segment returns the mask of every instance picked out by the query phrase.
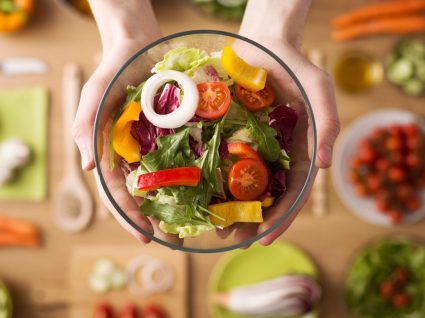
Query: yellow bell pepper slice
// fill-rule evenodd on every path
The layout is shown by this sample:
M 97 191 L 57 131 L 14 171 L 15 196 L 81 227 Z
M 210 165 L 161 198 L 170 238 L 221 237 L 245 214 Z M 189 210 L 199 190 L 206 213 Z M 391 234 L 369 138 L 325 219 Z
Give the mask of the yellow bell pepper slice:
M 133 121 L 139 120 L 139 116 L 141 111 L 141 105 L 135 101 L 131 101 L 121 115 L 115 124 L 113 128 L 113 135 L 112 144 L 114 149 L 116 153 L 126 160 L 128 163 L 132 163 L 140 161 L 141 157 L 140 150 L 140 146 L 138 142 L 131 134 L 131 130 Z
M 273 197 L 266 197 L 262 202 L 262 207 L 266 208 L 272 206 L 275 200 L 275 198 Z
M 226 227 L 236 222 L 246 222 L 259 223 L 263 222 L 262 210 L 261 201 L 229 201 L 231 202 L 220 203 L 208 206 L 208 208 L 212 213 L 210 217 L 211 222 L 215 225 L 223 227 Z
M 267 75 L 267 71 L 262 68 L 252 66 L 247 63 L 241 58 L 237 56 L 233 49 L 229 46 L 224 46 L 221 57 L 221 63 L 226 73 L 237 83 L 243 87 L 247 89 L 255 92 L 264 89 L 266 83 Z

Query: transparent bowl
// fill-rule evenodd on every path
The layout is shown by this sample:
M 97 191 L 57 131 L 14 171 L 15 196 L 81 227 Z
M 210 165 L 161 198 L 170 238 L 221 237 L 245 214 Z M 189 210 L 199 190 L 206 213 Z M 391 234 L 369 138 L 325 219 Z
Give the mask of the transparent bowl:
M 128 60 L 115 75 L 106 89 L 100 103 L 95 122 L 94 140 L 95 158 L 98 180 L 106 195 L 109 207 L 115 209 L 132 228 L 154 241 L 171 248 L 189 252 L 206 253 L 223 252 L 249 245 L 263 237 L 277 228 L 281 229 L 289 226 L 305 201 L 308 190 L 312 182 L 314 173 L 314 160 L 316 152 L 316 132 L 313 114 L 308 98 L 300 83 L 292 71 L 281 59 L 268 49 L 253 41 L 244 37 L 231 33 L 213 30 L 196 30 L 169 35 L 143 48 Z M 212 231 L 193 238 L 187 238 L 183 241 L 167 238 L 161 233 L 150 234 L 135 223 L 132 217 L 132 213 L 128 213 L 129 201 L 134 206 L 133 198 L 125 189 L 125 178 L 119 167 L 119 158 L 115 156 L 115 169 L 111 170 L 110 159 L 110 145 L 109 140 L 113 119 L 115 115 L 125 101 L 127 93 L 126 89 L 127 85 L 136 86 L 150 76 L 152 67 L 172 48 L 181 47 L 192 47 L 202 49 L 209 53 L 221 50 L 226 45 L 232 45 L 239 55 L 248 61 L 264 68 L 268 71 L 268 80 L 274 88 L 278 100 L 284 103 L 289 103 L 298 112 L 299 118 L 293 134 L 293 142 L 291 152 L 292 167 L 287 176 L 287 190 L 272 208 L 263 210 L 264 219 L 270 218 L 269 227 L 261 231 L 254 223 L 248 227 L 241 241 L 241 235 L 229 235 L 225 238 Z

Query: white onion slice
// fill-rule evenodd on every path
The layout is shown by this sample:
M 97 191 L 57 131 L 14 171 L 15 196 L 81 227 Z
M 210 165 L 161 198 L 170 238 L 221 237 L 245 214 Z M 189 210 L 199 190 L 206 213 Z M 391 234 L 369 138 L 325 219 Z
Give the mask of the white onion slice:
M 155 258 L 141 255 L 132 260 L 128 265 L 127 268 L 129 278 L 128 287 L 131 292 L 137 295 L 149 295 L 164 292 L 171 287 L 174 281 L 174 274 L 169 266 L 161 261 Z
M 141 96 L 141 104 L 146 118 L 154 125 L 160 128 L 169 129 L 177 128 L 182 126 L 190 120 L 195 114 L 198 105 L 199 95 L 196 84 L 190 77 L 183 73 L 178 71 L 168 70 L 153 75 L 147 80 L 143 88 Z M 162 115 L 155 112 L 154 107 L 154 97 L 161 86 L 170 81 L 176 81 L 183 90 L 184 92 L 184 96 L 180 103 L 179 107 L 174 111 L 168 114 Z

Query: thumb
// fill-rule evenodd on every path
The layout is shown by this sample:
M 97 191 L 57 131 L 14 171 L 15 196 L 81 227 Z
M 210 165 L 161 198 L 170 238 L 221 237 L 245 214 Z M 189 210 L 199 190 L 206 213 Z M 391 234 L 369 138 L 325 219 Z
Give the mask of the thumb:
M 318 137 L 318 148 L 316 166 L 319 168 L 328 168 L 332 162 L 332 158 L 333 146 L 340 131 L 340 125 L 335 97 L 333 81 L 327 73 L 313 66 L 315 68 L 314 72 L 307 74 L 303 74 L 303 80 L 302 81 L 314 112 Z
M 82 168 L 85 170 L 92 170 L 95 166 L 93 148 L 93 132 L 96 113 L 103 93 L 108 83 L 108 72 L 103 69 L 100 65 L 95 72 L 86 83 L 83 87 L 77 112 L 72 128 L 72 135 L 79 149 L 81 156 Z

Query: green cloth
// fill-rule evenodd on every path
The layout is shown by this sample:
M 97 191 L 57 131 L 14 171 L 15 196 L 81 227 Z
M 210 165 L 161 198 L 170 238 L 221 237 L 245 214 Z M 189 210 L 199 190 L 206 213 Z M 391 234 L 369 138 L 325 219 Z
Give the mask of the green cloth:
M 32 157 L 30 163 L 26 166 L 18 171 L 15 178 L 9 183 L 5 185 L 0 185 L 0 200 L 42 200 L 46 198 L 47 188 L 47 139 L 48 117 L 48 92 L 46 88 L 33 88 L 31 89 L 6 89 L 0 90 L 0 143 L 11 137 L 19 138 L 30 147 Z

